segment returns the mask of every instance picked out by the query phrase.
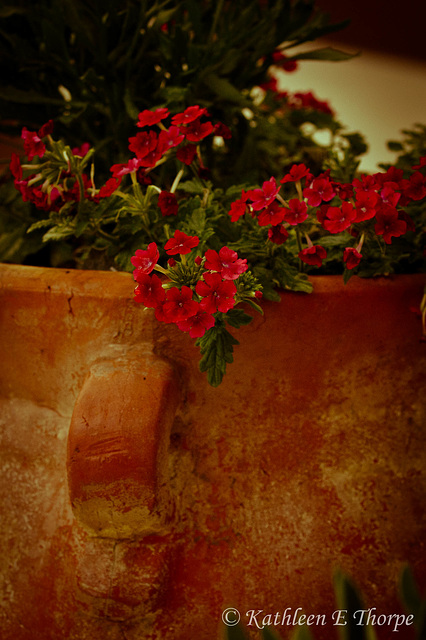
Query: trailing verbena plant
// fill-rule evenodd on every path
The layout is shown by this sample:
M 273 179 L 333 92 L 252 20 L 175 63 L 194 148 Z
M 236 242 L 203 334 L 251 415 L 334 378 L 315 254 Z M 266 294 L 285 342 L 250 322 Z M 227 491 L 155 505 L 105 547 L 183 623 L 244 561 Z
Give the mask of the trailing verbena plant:
M 139 0 L 42 1 L 36 4 L 19 3 L 0 10 L 0 46 L 3 86 L 0 90 L 0 120 L 8 131 L 20 130 L 24 153 L 13 155 L 9 171 L 22 200 L 10 191 L 11 180 L 0 189 L 0 260 L 81 268 L 132 270 L 136 281 L 135 301 L 153 309 L 157 320 L 173 324 L 196 340 L 201 352 L 201 367 L 214 387 L 220 383 L 238 342 L 229 328 L 237 328 L 251 321 L 241 302 L 262 313 L 259 299 L 280 300 L 279 289 L 311 292 L 310 272 L 343 274 L 345 283 L 356 272 L 363 277 L 424 269 L 426 173 L 425 129 L 414 131 L 400 147 L 401 157 L 397 164 L 369 177 L 358 172 L 359 157 L 367 149 L 361 135 L 344 131 L 328 103 L 309 93 L 291 94 L 281 89 L 277 74 L 294 71 L 300 59 L 341 60 L 349 56 L 328 47 L 301 53 L 299 45 L 336 29 L 310 0 L 167 1 L 150 3 Z M 314 142 L 317 130 L 328 130 L 330 140 L 326 146 Z
M 28 231 L 43 229 L 45 241 L 69 239 L 76 244 L 74 254 L 85 264 L 95 254 L 104 255 L 106 265 L 111 259 L 123 270 L 132 270 L 136 282 L 135 301 L 155 310 L 157 320 L 173 324 L 196 340 L 201 352 L 200 370 L 207 372 L 209 384 L 219 385 L 233 356 L 233 346 L 239 343 L 226 326 L 237 328 L 251 321 L 251 316 L 236 306 L 246 302 L 260 312 L 259 299 L 280 300 L 279 289 L 309 292 L 313 289 L 304 268 L 321 267 L 330 249 L 332 261 L 339 255 L 345 283 L 360 264 L 369 263 L 370 272 L 381 274 L 389 269 L 387 253 L 394 240 L 415 232 L 415 225 L 407 210 L 411 203 L 426 202 L 426 155 L 404 176 L 403 170 L 393 167 L 373 175 L 359 175 L 348 183 L 335 180 L 328 169 L 315 176 L 304 163 L 293 164 L 282 176 L 269 178 L 260 186 L 232 186 L 226 189 L 215 186 L 203 176 L 204 164 L 202 150 L 205 138 L 214 137 L 225 143 L 232 134 L 222 122 L 213 123 L 206 108 L 194 105 L 172 116 L 166 107 L 140 112 L 136 126 L 139 130 L 129 140 L 130 159 L 111 167 L 112 177 L 97 187 L 95 167 L 92 162 L 93 150 L 85 147 L 74 149 L 52 138 L 53 122 L 49 121 L 37 131 L 22 130 L 27 163 L 23 164 L 15 153 L 10 166 L 16 187 L 24 199 L 33 203 L 40 212 L 40 218 Z M 170 165 L 174 176 L 170 185 Z

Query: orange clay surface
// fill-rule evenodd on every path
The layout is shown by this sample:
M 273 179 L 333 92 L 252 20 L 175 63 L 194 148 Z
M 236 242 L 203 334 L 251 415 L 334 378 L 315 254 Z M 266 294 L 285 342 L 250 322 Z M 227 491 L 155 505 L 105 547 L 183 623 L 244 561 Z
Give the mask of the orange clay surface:
M 397 594 L 397 581 L 403 563 L 410 563 L 421 589 L 426 586 L 425 517 L 426 457 L 425 412 L 426 344 L 420 342 L 421 322 L 413 308 L 419 306 L 425 281 L 423 275 L 364 281 L 353 278 L 345 287 L 338 277 L 315 277 L 313 295 L 283 293 L 281 303 L 263 303 L 265 314 L 235 333 L 240 342 L 222 386 L 214 390 L 198 370 L 198 352 L 191 339 L 173 326 L 160 324 L 132 300 L 134 284 L 130 274 L 58 270 L 0 265 L 0 425 L 1 503 L 0 570 L 3 580 L 0 613 L 0 637 L 4 640 L 212 640 L 222 637 L 221 611 L 237 607 L 246 626 L 253 610 L 272 615 L 300 611 L 313 616 L 311 632 L 317 640 L 338 639 L 332 616 L 336 609 L 332 585 L 333 570 L 339 566 L 357 581 L 367 606 L 384 615 L 403 613 Z M 413 627 L 404 625 L 396 635 L 388 624 L 374 628 L 380 638 L 413 639 Z M 290 636 L 289 617 L 273 629 L 284 639 Z M 249 637 L 258 638 L 258 629 L 252 623 Z

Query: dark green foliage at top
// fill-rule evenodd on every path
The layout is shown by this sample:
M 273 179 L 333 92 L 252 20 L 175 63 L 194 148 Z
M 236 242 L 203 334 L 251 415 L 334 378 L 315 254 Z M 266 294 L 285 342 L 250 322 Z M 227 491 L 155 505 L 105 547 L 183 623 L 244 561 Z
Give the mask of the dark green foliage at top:
M 71 147 L 88 141 L 96 149 L 97 167 L 107 172 L 110 165 L 128 159 L 127 138 L 134 133 L 134 123 L 141 110 L 167 105 L 172 113 L 194 104 L 208 107 L 213 119 L 223 121 L 234 130 L 226 161 L 226 176 L 231 166 L 234 183 L 238 182 L 237 169 L 255 174 L 267 163 L 260 147 L 265 144 L 269 153 L 274 130 L 268 131 L 268 119 L 256 113 L 262 131 L 249 139 L 250 127 L 240 111 L 252 106 L 251 89 L 266 80 L 272 54 L 279 45 L 292 46 L 317 38 L 341 27 L 329 24 L 328 17 L 317 9 L 313 0 L 226 0 L 167 0 L 152 2 L 145 0 L 17 0 L 3 3 L 0 13 L 0 120 L 2 128 L 19 134 L 22 126 L 35 130 L 50 118 L 55 120 L 55 138 L 64 137 Z M 296 58 L 342 59 L 348 56 L 337 51 L 323 49 L 317 52 L 301 53 Z M 287 144 L 300 148 L 300 140 L 289 140 L 289 125 L 295 132 L 300 127 L 287 124 Z M 211 153 L 208 167 L 214 169 L 215 159 Z M 274 146 L 284 141 L 282 132 Z M 252 159 L 247 167 L 247 151 Z

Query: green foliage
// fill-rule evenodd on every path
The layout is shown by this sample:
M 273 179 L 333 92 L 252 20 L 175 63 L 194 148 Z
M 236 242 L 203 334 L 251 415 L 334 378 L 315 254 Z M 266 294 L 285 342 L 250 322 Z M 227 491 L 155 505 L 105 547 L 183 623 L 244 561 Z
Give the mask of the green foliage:
M 201 358 L 199 366 L 201 372 L 207 372 L 207 378 L 210 385 L 216 388 L 220 384 L 226 371 L 226 365 L 233 362 L 233 347 L 239 343 L 229 332 L 226 328 L 224 319 L 216 314 L 216 323 L 214 327 L 205 333 L 203 337 L 197 339 L 196 344 L 200 348 Z M 238 319 L 234 315 L 234 320 Z
M 126 160 L 127 141 L 138 113 L 144 109 L 166 106 L 174 113 L 194 103 L 208 108 L 212 116 L 239 131 L 227 150 L 227 161 L 236 169 L 242 162 L 242 147 L 250 128 L 242 113 L 244 107 L 253 108 L 252 88 L 266 81 L 272 53 L 277 48 L 299 45 L 341 28 L 345 23 L 333 25 L 311 0 L 269 0 L 266 6 L 256 0 L 245 0 L 196 2 L 192 0 L 43 0 L 36 3 L 19 0 L 5 1 L 0 16 L 0 120 L 2 130 L 19 134 L 22 126 L 37 130 L 48 119 L 55 120 L 55 135 L 66 138 L 71 148 L 87 141 L 96 150 L 98 171 L 106 172 L 111 164 Z M 346 54 L 328 48 L 304 54 L 310 59 L 331 60 L 348 58 Z M 266 126 L 268 118 L 256 109 L 256 122 Z M 258 158 L 252 157 L 250 171 L 259 176 Z M 217 155 L 212 151 L 208 166 L 213 170 Z M 267 141 L 274 146 L 273 137 Z

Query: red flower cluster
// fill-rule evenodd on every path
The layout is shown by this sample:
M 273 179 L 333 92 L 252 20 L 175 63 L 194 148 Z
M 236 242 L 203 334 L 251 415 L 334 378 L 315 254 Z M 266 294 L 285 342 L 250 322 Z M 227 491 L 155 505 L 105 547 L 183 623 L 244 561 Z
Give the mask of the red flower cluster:
M 274 100 L 281 103 L 283 107 L 292 110 L 296 110 L 305 109 L 318 111 L 331 116 L 335 116 L 335 113 L 327 101 L 320 100 L 311 92 L 298 92 L 292 93 L 285 91 L 281 91 L 279 87 L 277 77 L 271 76 L 268 81 L 260 85 L 260 88 L 273 94 Z M 292 60 L 288 60 L 284 57 L 282 60 L 274 63 L 282 68 L 286 71 L 294 71 L 297 67 L 297 61 Z
M 413 168 L 414 172 L 408 179 L 403 177 L 403 172 L 392 167 L 386 173 L 377 173 L 371 176 L 363 175 L 351 184 L 341 184 L 331 179 L 328 170 L 315 178 L 304 164 L 294 164 L 280 181 L 282 188 L 294 184 L 298 197 L 284 199 L 274 177 L 263 183 L 262 188 L 242 192 L 241 198 L 232 203 L 229 212 L 232 221 L 236 221 L 247 213 L 257 218 L 259 226 L 269 226 L 268 239 L 275 244 L 283 244 L 289 236 L 289 229 L 295 227 L 301 245 L 301 228 L 305 234 L 308 244 L 307 248 L 300 248 L 299 257 L 304 263 L 320 267 L 327 254 L 321 245 L 314 246 L 306 232 L 317 221 L 327 233 L 335 234 L 347 231 L 349 235 L 363 238 L 356 248 L 348 247 L 344 250 L 343 261 L 347 269 L 352 269 L 358 265 L 362 257 L 360 251 L 367 233 L 382 237 L 385 244 L 391 244 L 392 238 L 401 236 L 408 230 L 414 230 L 413 222 L 403 208 L 411 201 L 417 201 L 426 197 L 426 176 L 420 171 L 426 167 L 426 161 Z
M 225 314 L 237 304 L 237 287 L 235 282 L 247 269 L 247 261 L 239 258 L 236 252 L 224 246 L 219 251 L 207 250 L 204 257 L 198 256 L 192 260 L 192 273 L 196 276 L 194 285 L 172 285 L 178 281 L 177 274 L 181 265 L 173 259 L 169 260 L 167 270 L 158 265 L 159 251 L 156 243 L 150 243 L 146 250 L 137 250 L 131 261 L 135 268 L 133 275 L 137 285 L 135 291 L 135 301 L 155 310 L 155 315 L 158 320 L 168 323 L 174 323 L 183 331 L 188 332 L 191 338 L 198 338 L 215 325 L 215 314 L 219 312 Z M 176 230 L 172 238 L 167 241 L 164 248 L 169 256 L 187 256 L 199 243 L 199 238 Z M 164 282 L 155 274 L 151 273 L 155 269 L 168 276 L 169 280 Z M 259 292 L 255 292 L 252 296 L 256 297 Z
M 176 148 L 176 158 L 185 164 L 192 164 L 197 154 L 197 143 L 212 134 L 228 136 L 228 129 L 222 125 L 215 125 L 209 120 L 205 120 L 209 115 L 206 109 L 195 105 L 187 108 L 184 112 L 174 115 L 171 119 L 171 124 L 167 130 L 163 122 L 170 114 L 166 108 L 160 108 L 154 111 L 146 110 L 140 113 L 137 126 L 144 129 L 129 139 L 129 149 L 136 155 L 123 165 L 114 165 L 111 170 L 116 178 L 124 173 L 132 173 L 141 168 L 149 170 L 155 167 L 169 151 Z M 161 130 L 158 132 L 152 129 L 146 129 L 161 123 Z
M 167 108 L 159 108 L 153 111 L 145 110 L 140 113 L 136 125 L 141 130 L 129 139 L 129 148 L 134 154 L 126 163 L 116 164 L 111 167 L 112 178 L 97 191 L 89 176 L 82 175 L 84 193 L 80 192 L 81 184 L 73 173 L 69 161 L 67 169 L 62 172 L 54 186 L 43 178 L 41 166 L 40 171 L 24 178 L 21 164 L 18 156 L 14 153 L 10 166 L 15 182 L 15 186 L 21 193 L 24 200 L 33 202 L 37 207 L 46 211 L 59 211 L 66 202 L 79 201 L 83 198 L 96 202 L 110 196 L 117 190 L 125 174 L 134 174 L 138 182 L 150 183 L 148 173 L 174 151 L 176 158 L 185 165 L 190 165 L 198 157 L 201 172 L 205 170 L 196 144 L 210 135 L 230 137 L 230 130 L 221 123 L 213 124 L 209 119 L 207 110 L 198 106 L 191 106 L 184 111 L 173 116 L 169 128 L 165 127 L 164 122 L 170 115 Z M 25 127 L 22 131 L 25 152 L 29 162 L 35 157 L 43 158 L 46 152 L 45 137 L 51 135 L 53 128 L 53 122 L 49 121 L 37 132 L 28 131 Z M 172 192 L 163 191 L 159 194 L 158 205 L 163 216 L 177 215 L 178 203 L 172 188 Z M 83 157 L 90 151 L 86 142 L 81 147 L 73 149 L 73 153 L 78 159 Z M 159 131 L 151 128 L 158 125 Z

